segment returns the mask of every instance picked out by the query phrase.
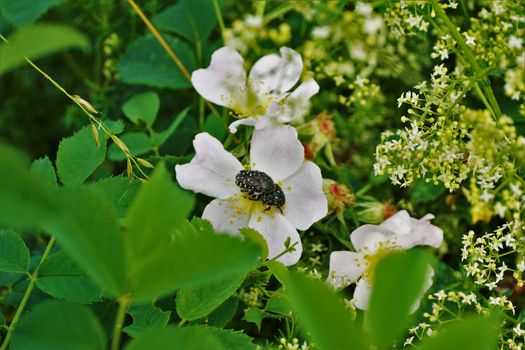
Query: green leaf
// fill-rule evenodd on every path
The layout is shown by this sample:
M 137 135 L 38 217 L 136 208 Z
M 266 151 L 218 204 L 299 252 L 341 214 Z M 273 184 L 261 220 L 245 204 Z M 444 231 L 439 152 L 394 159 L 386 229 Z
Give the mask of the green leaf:
M 143 264 L 142 258 L 149 258 L 165 242 L 169 243 L 173 238 L 172 236 L 178 225 L 182 224 L 193 207 L 194 199 L 193 195 L 186 191 L 182 190 L 175 185 L 162 162 L 157 168 L 148 182 L 140 188 L 128 212 L 127 226 L 129 227 L 127 234 L 131 256 L 136 257 L 139 265 Z
M 368 315 L 369 327 L 372 338 L 379 348 L 384 348 L 399 340 L 404 333 L 411 320 L 410 309 L 422 295 L 423 287 L 430 266 L 426 254 L 420 250 L 410 250 L 410 251 L 387 256 L 382 259 L 375 270 Z
M 101 192 L 106 196 L 116 209 L 119 216 L 124 216 L 139 186 L 139 181 L 131 180 L 126 176 L 116 176 L 112 177 L 108 177 L 90 184 L 88 185 L 95 188 Z
M 136 338 L 145 332 L 156 327 L 163 327 L 167 325 L 170 318 L 170 312 L 162 310 L 150 303 L 142 305 L 133 305 L 127 312 L 133 317 L 133 324 L 126 327 L 122 330 L 132 337 Z
M 183 288 L 179 290 L 177 294 L 176 305 L 177 312 L 182 319 L 189 320 L 194 320 L 205 317 L 220 305 L 234 293 L 240 286 L 245 278 L 245 274 L 233 277 L 206 286 L 194 288 Z
M 248 307 L 244 312 L 243 320 L 253 323 L 257 326 L 258 330 L 260 331 L 262 321 L 265 317 L 267 314 L 262 310 L 258 308 L 252 307 Z
M 131 132 L 123 134 L 120 138 L 125 143 L 129 150 L 132 155 L 138 156 L 151 151 L 153 146 L 149 137 L 149 136 L 142 132 Z M 127 159 L 123 151 L 115 145 L 117 144 L 111 144 L 108 151 L 108 158 L 111 160 L 120 161 Z
M 26 26 L 31 24 L 47 11 L 51 7 L 61 4 L 65 0 L 0 0 L 0 11 L 7 20 L 16 27 Z
M 103 122 L 110 132 L 111 134 L 116 135 L 117 135 L 123 132 L 125 127 L 123 120 L 119 119 L 115 120 L 109 119 L 102 119 Z
M 220 328 L 223 328 L 230 322 L 237 312 L 239 301 L 237 297 L 231 297 L 223 303 L 211 313 L 206 317 L 207 323 L 208 325 L 213 326 Z
M 306 331 L 310 332 L 319 349 L 368 349 L 367 343 L 363 332 L 358 332 L 355 324 L 349 312 L 340 298 L 324 283 L 299 274 L 292 274 L 286 285 L 286 291 L 290 301 L 297 313 Z
M 155 146 L 159 147 L 164 144 L 171 135 L 176 131 L 178 127 L 186 117 L 188 115 L 189 107 L 179 113 L 167 129 L 159 133 L 155 132 L 152 133 L 151 138 L 152 142 Z
M 224 140 L 225 137 L 227 133 L 227 130 L 223 122 L 219 116 L 215 115 L 211 115 L 209 116 L 208 116 L 204 124 L 203 129 L 206 133 L 207 132 L 214 137 L 221 141 Z
M 245 228 L 241 228 L 240 231 L 241 235 L 246 239 L 255 243 L 260 247 L 262 252 L 261 257 L 262 260 L 266 260 L 268 256 L 268 245 L 266 242 L 265 238 L 256 230 L 252 228 L 246 227 Z
M 253 344 L 251 339 L 240 331 L 235 331 L 225 330 L 213 327 L 197 325 L 198 326 L 192 326 L 193 329 L 200 330 L 207 333 L 212 334 L 215 338 L 219 340 L 222 345 L 224 349 L 233 350 L 241 350 L 256 349 L 256 346 Z
M 101 299 L 101 292 L 96 286 L 67 254 L 62 251 L 49 256 L 42 264 L 38 272 L 38 277 L 36 284 L 39 289 L 55 298 L 77 303 L 91 303 Z
M 0 145 L 0 177 L 3 181 L 0 181 L 0 224 L 19 229 L 26 229 L 39 227 L 40 222 L 46 218 L 54 216 L 58 206 L 54 193 L 44 180 L 34 175 L 29 172 L 29 163 L 26 157 L 14 149 Z
M 73 349 L 94 350 L 99 350 L 105 348 L 106 342 L 106 337 L 104 332 L 96 317 L 90 309 L 81 305 L 72 304 L 60 301 L 46 301 L 35 306 L 31 312 L 24 315 L 21 319 L 14 333 L 11 343 L 11 349 L 16 350 L 69 350 Z
M 147 35 L 139 38 L 129 45 L 127 50 L 119 62 L 118 67 L 122 81 L 129 84 L 142 84 L 154 87 L 170 88 L 175 89 L 182 89 L 191 87 L 191 83 L 182 73 L 154 37 Z M 196 68 L 195 58 L 192 49 L 185 43 L 169 35 L 163 35 L 163 37 L 170 47 L 179 58 L 188 71 L 192 71 Z
M 269 261 L 267 265 L 274 276 L 284 285 L 288 279 L 289 277 L 289 271 L 287 267 L 283 264 L 278 261 L 273 260 L 275 261 Z
M 19 273 L 23 273 L 27 271 L 30 259 L 30 254 L 28 248 L 18 234 L 11 230 L 0 229 L 0 271 L 4 272 Z
M 160 105 L 160 100 L 157 92 L 150 91 L 135 95 L 126 102 L 122 107 L 123 112 L 129 120 L 136 124 L 138 124 L 140 120 L 144 121 L 148 127 L 152 127 L 157 115 Z
M 438 334 L 425 340 L 419 348 L 422 350 L 437 350 L 450 349 L 473 350 L 483 350 L 496 349 L 500 324 L 498 318 L 494 317 L 471 317 L 466 318 L 462 321 L 458 321 L 441 330 Z
M 52 163 L 46 155 L 45 157 L 34 161 L 31 166 L 31 172 L 33 175 L 38 177 L 45 181 L 48 186 L 57 187 L 57 180 L 55 170 Z
M 114 207 L 102 193 L 91 187 L 75 187 L 71 188 L 62 188 L 58 194 L 62 205 L 53 218 L 44 223 L 48 233 L 55 235 L 60 245 L 68 254 L 91 278 L 104 292 L 114 296 L 119 296 L 127 289 L 126 268 L 126 257 L 123 241 Z
M 63 184 L 69 186 L 80 184 L 86 180 L 105 159 L 106 144 L 104 135 L 99 130 L 99 136 L 100 144 L 97 146 L 90 126 L 86 126 L 72 136 L 64 139 L 60 142 L 58 150 L 56 163 L 59 177 Z
M 443 184 L 435 185 L 431 182 L 427 182 L 422 179 L 417 181 L 416 181 L 414 186 L 411 192 L 411 201 L 414 203 L 423 203 L 432 201 L 436 200 L 439 196 L 445 192 L 445 188 Z
M 71 27 L 53 24 L 38 24 L 33 26 L 22 28 L 8 38 L 9 42 L 0 44 L 0 55 L 1 59 L 0 70 L 1 75 L 27 63 L 24 57 L 34 60 L 62 51 L 73 48 L 78 48 L 87 51 L 90 45 L 87 38 L 82 34 Z
M 142 334 L 138 337 L 127 344 L 124 350 L 160 350 L 171 349 L 176 344 L 176 350 L 201 350 L 205 349 L 222 350 L 227 350 L 222 344 L 220 339 L 211 332 L 207 331 L 206 328 L 184 327 L 185 328 L 169 326 L 164 328 L 156 328 L 148 331 Z
M 187 193 L 177 188 L 164 168 L 160 166 L 155 172 L 149 182 L 142 187 L 129 210 L 127 239 L 132 264 L 129 270 L 129 279 L 132 284 L 131 288 L 132 296 L 137 303 L 148 301 L 172 292 L 178 288 L 202 286 L 220 281 L 238 274 L 246 273 L 257 265 L 259 248 L 251 243 L 229 235 L 217 234 L 212 231 L 198 231 L 188 223 L 184 224 L 183 217 L 189 213 L 193 203 L 192 197 Z
M 288 316 L 290 311 L 291 311 L 291 306 L 289 301 L 286 297 L 286 296 L 281 293 L 277 293 L 269 299 L 265 307 L 265 311 L 268 312 L 272 312 L 276 314 L 287 316 Z
M 217 19 L 213 5 L 211 0 L 181 0 L 174 5 L 170 6 L 153 18 L 153 22 L 159 29 L 169 31 L 180 35 L 193 42 L 205 42 L 208 37 L 217 24 Z M 225 1 L 221 1 L 221 8 L 224 2 Z

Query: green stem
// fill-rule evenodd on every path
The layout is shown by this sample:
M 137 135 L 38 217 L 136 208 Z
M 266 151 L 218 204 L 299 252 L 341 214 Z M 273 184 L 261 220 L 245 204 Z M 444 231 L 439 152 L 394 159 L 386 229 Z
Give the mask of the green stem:
M 267 24 L 274 19 L 279 17 L 294 9 L 294 5 L 284 4 L 266 15 L 263 22 L 263 26 Z
M 54 245 L 55 241 L 54 235 L 52 236 L 49 241 L 43 254 L 38 264 L 33 273 L 28 275 L 29 277 L 29 284 L 27 288 L 12 320 L 8 329 L 0 350 L 6 350 L 9 344 L 12 335 L 21 316 L 30 297 L 35 285 L 38 278 L 38 271 L 43 262 L 47 259 Z
M 111 350 L 118 350 L 120 346 L 121 333 L 123 326 L 126 314 L 130 301 L 129 295 L 124 295 L 118 299 L 118 304 L 119 306 L 115 320 L 112 337 L 111 346 Z
M 491 87 L 490 82 L 479 65 L 474 55 L 459 32 L 458 31 L 445 12 L 438 3 L 437 0 L 432 0 L 433 8 L 437 16 L 443 20 L 453 38 L 455 39 L 475 73 L 477 79 L 482 80 L 481 86 L 484 91 L 487 98 L 492 107 L 495 119 L 498 120 L 501 116 L 501 111 Z
M 221 36 L 223 40 L 223 44 L 225 41 L 225 34 L 224 36 L 225 31 L 225 27 L 222 15 L 219 4 L 218 5 L 218 0 L 213 0 L 213 5 L 215 12 L 219 25 L 221 32 Z

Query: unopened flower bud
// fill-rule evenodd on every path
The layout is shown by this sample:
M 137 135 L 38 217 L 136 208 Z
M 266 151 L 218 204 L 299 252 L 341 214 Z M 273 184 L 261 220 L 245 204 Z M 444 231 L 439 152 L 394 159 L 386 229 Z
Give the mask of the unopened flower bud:
M 329 179 L 323 179 L 323 190 L 327 198 L 328 202 L 328 207 L 330 211 L 338 212 L 343 210 L 351 203 L 355 201 L 355 197 L 347 186 L 338 183 L 333 180 Z
M 357 213 L 359 220 L 365 223 L 373 224 L 377 224 L 382 222 L 390 217 L 395 214 L 396 211 L 394 206 L 389 203 L 382 203 L 378 201 L 369 201 L 359 205 L 365 209 Z

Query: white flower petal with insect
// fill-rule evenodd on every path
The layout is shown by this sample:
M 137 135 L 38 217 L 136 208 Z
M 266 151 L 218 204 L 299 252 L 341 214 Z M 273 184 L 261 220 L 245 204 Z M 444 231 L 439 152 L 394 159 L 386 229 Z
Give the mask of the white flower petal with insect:
M 424 245 L 437 248 L 441 245 L 443 238 L 443 232 L 439 227 L 432 225 L 429 221 L 435 217 L 429 213 L 419 220 L 409 216 L 408 212 L 404 210 L 399 212 L 379 225 L 363 225 L 351 233 L 350 238 L 356 252 L 346 251 L 333 251 L 330 256 L 329 277 L 328 282 L 338 288 L 344 287 L 352 283 L 356 283 L 354 294 L 355 306 L 360 309 L 367 310 L 374 271 L 381 258 L 395 251 L 403 251 L 419 245 Z M 431 286 L 434 273 L 429 265 L 423 293 Z M 413 312 L 419 307 L 419 299 L 413 306 Z
M 227 152 L 219 141 L 206 133 L 197 134 L 193 143 L 196 154 L 191 163 L 175 166 L 177 181 L 184 188 L 216 198 L 204 208 L 203 218 L 208 219 L 217 231 L 238 234 L 241 228 L 248 227 L 255 229 L 265 238 L 268 246 L 270 260 L 285 251 L 285 241 L 289 240 L 296 249 L 281 256 L 276 259 L 286 265 L 294 265 L 299 259 L 302 252 L 302 245 L 297 229 L 306 230 L 315 222 L 324 217 L 327 212 L 327 201 L 322 189 L 322 178 L 320 168 L 310 161 L 304 162 L 304 150 L 298 139 L 296 130 L 289 125 L 254 130 L 250 151 L 250 163 L 245 167 L 231 154 Z
M 202 97 L 216 104 L 230 108 L 240 119 L 230 125 L 230 132 L 236 132 L 238 125 L 250 125 L 258 129 L 278 124 L 292 122 L 300 122 L 309 109 L 309 99 L 319 91 L 319 87 L 314 79 L 309 79 L 301 83 L 295 90 L 291 91 L 300 79 L 303 66 L 302 58 L 296 51 L 286 47 L 280 47 L 280 55 L 274 54 L 263 56 L 253 66 L 247 79 L 242 56 L 236 51 L 228 47 L 223 47 L 213 53 L 209 67 L 204 69 L 198 69 L 192 73 L 192 84 Z

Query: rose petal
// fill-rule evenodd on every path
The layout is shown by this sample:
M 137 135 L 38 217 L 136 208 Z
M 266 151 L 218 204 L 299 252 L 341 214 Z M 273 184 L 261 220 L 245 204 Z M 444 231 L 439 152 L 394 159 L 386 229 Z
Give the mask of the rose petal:
M 239 228 L 248 227 L 249 219 L 250 218 L 247 212 L 239 211 L 237 209 L 240 197 L 235 197 L 226 200 L 220 199 L 216 199 L 210 202 L 205 208 L 202 217 L 210 221 L 215 229 L 220 232 L 227 232 L 233 234 L 239 234 Z
M 398 212 L 394 215 L 380 224 L 379 226 L 386 228 L 394 232 L 399 235 L 407 234 L 411 232 L 412 223 L 412 219 L 406 210 L 403 210 Z
M 306 230 L 315 222 L 321 219 L 326 215 L 328 210 L 326 197 L 322 189 L 322 177 L 321 172 L 318 166 L 311 162 L 306 162 L 300 166 L 294 174 L 282 181 L 282 189 L 285 195 L 285 199 L 284 216 L 294 227 L 300 230 Z
M 367 310 L 371 293 L 371 287 L 370 283 L 368 279 L 363 277 L 357 282 L 355 290 L 353 296 L 356 308 L 363 310 Z
M 397 240 L 399 244 L 406 249 L 409 249 L 415 246 L 422 245 L 433 246 L 431 247 L 438 248 L 442 244 L 443 238 L 443 230 L 437 226 L 433 225 L 427 220 L 419 219 L 421 220 L 412 219 L 412 231 L 408 234 L 398 236 Z
M 290 126 L 280 126 L 276 127 L 269 127 L 261 129 L 255 129 L 253 133 L 250 152 L 250 162 L 252 169 L 263 171 L 271 177 L 276 182 L 284 179 L 296 172 L 303 162 L 304 158 L 304 148 L 297 138 L 297 133 L 296 129 Z
M 222 106 L 226 106 L 235 110 L 241 110 L 245 103 L 246 99 L 246 73 L 243 66 L 244 61 L 241 55 L 236 51 L 226 46 L 215 51 L 212 55 L 209 67 L 205 69 L 200 69 L 193 72 L 191 80 L 194 87 L 201 96 L 209 101 Z
M 393 241 L 397 236 L 391 231 L 383 227 L 376 225 L 367 224 L 362 226 L 361 226 L 355 230 L 350 234 L 350 238 L 353 245 L 356 250 L 365 252 L 368 254 L 375 252 L 379 248 L 379 244 L 384 242 Z
M 363 274 L 366 269 L 366 264 L 363 263 L 363 256 L 358 253 L 347 251 L 335 251 L 330 254 L 329 273 L 329 277 L 328 282 L 337 287 L 343 287 L 348 284 L 353 283 Z
M 258 117 L 252 117 L 240 119 L 234 122 L 229 125 L 229 131 L 232 133 L 236 133 L 237 131 L 238 126 L 243 125 L 252 126 L 256 128 L 257 129 L 262 129 L 269 126 L 273 125 L 272 121 L 266 116 L 260 116 Z
M 249 83 L 252 89 L 259 95 L 264 94 L 280 95 L 289 90 L 299 81 L 303 67 L 303 63 L 300 54 L 293 50 L 286 47 L 281 47 L 280 52 L 280 56 L 276 54 L 267 55 L 258 60 L 253 66 L 250 72 L 249 79 Z
M 300 237 L 298 233 L 288 221 L 280 214 L 275 212 L 271 213 L 262 212 L 262 213 L 252 215 L 248 226 L 258 231 L 265 239 L 267 243 L 269 251 L 268 259 L 271 259 L 283 252 L 285 248 L 284 243 L 290 236 L 292 246 L 297 241 L 294 252 L 287 253 L 279 258 L 277 260 L 287 266 L 293 265 L 297 263 L 302 253 L 302 245 Z
M 196 154 L 190 163 L 182 165 L 176 165 L 175 169 L 177 180 L 181 187 L 213 197 L 224 199 L 231 197 L 240 191 L 235 184 L 235 175 L 244 168 L 241 163 L 231 154 L 226 151 L 223 146 L 218 140 L 206 133 L 201 133 L 195 136 L 193 143 Z
M 301 122 L 309 110 L 310 106 L 309 100 L 311 97 L 319 92 L 319 86 L 314 79 L 309 79 L 304 82 L 282 101 L 276 104 L 278 108 L 272 111 L 272 113 L 278 121 L 282 123 L 293 122 Z

